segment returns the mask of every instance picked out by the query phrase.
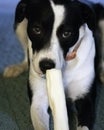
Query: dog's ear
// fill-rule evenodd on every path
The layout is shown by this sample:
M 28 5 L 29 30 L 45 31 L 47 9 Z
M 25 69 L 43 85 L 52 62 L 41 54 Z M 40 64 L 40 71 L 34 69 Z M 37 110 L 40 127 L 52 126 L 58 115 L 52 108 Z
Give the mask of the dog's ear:
M 85 23 L 87 23 L 89 28 L 94 31 L 96 26 L 96 16 L 94 11 L 93 6 L 91 3 L 84 0 L 79 0 L 80 5 L 83 19 Z
M 15 17 L 15 22 L 18 23 L 22 21 L 26 16 L 26 12 L 27 0 L 21 0 L 18 4 L 16 8 Z

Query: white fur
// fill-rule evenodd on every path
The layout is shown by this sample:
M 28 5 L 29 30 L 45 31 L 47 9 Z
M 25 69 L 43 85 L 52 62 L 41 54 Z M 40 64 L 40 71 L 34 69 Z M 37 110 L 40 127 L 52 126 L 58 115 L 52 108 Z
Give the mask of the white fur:
M 47 97 L 46 84 L 44 79 L 43 78 L 39 78 L 38 76 L 38 78 L 31 75 L 30 76 L 30 81 L 32 88 L 31 87 L 33 94 L 32 100 L 31 111 L 31 117 L 33 125 L 36 130 L 49 130 L 49 116 L 47 110 L 48 110 L 48 106 L 49 106 Z
M 62 49 L 61 50 L 60 44 L 56 35 L 56 32 L 58 28 L 62 22 L 64 18 L 64 11 L 65 11 L 63 6 L 55 5 L 51 0 L 51 4 L 55 17 L 53 28 L 52 34 L 50 42 L 50 44 L 49 48 L 40 50 L 37 54 L 37 52 L 34 52 L 36 53 L 32 52 L 33 53 L 35 54 L 32 54 L 31 60 L 32 60 L 31 64 L 32 64 L 34 70 L 38 75 L 43 76 L 43 75 L 39 67 L 39 63 L 42 59 L 46 58 L 50 59 L 54 61 L 56 65 L 56 68 L 61 69 L 63 66 L 64 61 Z M 29 38 L 28 39 L 30 45 L 31 43 L 31 42 Z
M 28 37 L 28 41 L 29 54 L 30 64 L 30 76 L 29 74 L 30 85 L 33 93 L 31 109 L 31 116 L 34 127 L 38 130 L 49 130 L 49 116 L 47 112 L 48 106 L 49 105 L 47 95 L 46 86 L 46 82 L 41 71 L 39 67 L 39 63 L 42 59 L 47 58 L 52 59 L 56 64 L 56 68 L 61 69 L 62 69 L 63 66 L 65 62 L 63 57 L 63 53 L 61 49 L 60 44 L 56 35 L 57 28 L 59 27 L 62 22 L 64 18 L 64 14 L 65 10 L 63 6 L 59 5 L 55 5 L 51 0 L 51 4 L 55 17 L 55 22 L 54 20 L 53 30 L 50 42 L 50 47 L 46 49 L 43 49 L 37 53 L 36 51 L 34 54 L 32 47 L 32 43 Z M 95 45 L 94 40 L 92 33 L 86 24 L 82 25 L 80 29 L 80 33 L 78 41 L 76 44 L 82 39 L 80 46 L 77 51 L 77 55 L 75 59 L 66 62 L 63 74 L 63 78 L 67 97 L 72 97 L 73 101 L 79 98 L 82 98 L 84 94 L 88 92 L 94 78 L 95 73 L 94 70 Z M 74 47 L 74 45 L 71 49 L 70 47 L 69 53 L 71 52 Z M 81 130 L 88 130 L 86 127 Z
M 80 126 L 76 129 L 79 130 L 89 130 L 87 126 Z
M 55 19 L 53 29 L 51 40 L 51 42 L 55 43 L 54 42 L 56 43 L 59 42 L 57 36 L 56 35 L 57 29 L 63 21 L 64 20 L 64 16 L 65 10 L 64 6 L 60 5 L 55 5 L 51 0 L 51 5 L 53 10 Z
M 78 38 L 80 38 L 78 41 L 82 38 L 81 44 L 80 45 L 77 51 L 77 57 L 72 60 L 66 62 L 66 65 L 64 73 L 64 80 L 65 88 L 67 95 L 68 96 L 75 100 L 82 97 L 88 92 L 91 85 L 93 81 L 95 73 L 94 70 L 94 64 L 95 50 L 95 46 L 94 39 L 92 33 L 89 29 L 87 25 L 83 25 L 80 29 L 80 36 L 83 36 Z M 71 49 L 72 50 L 73 46 L 69 51 L 69 53 Z M 84 35 L 81 34 L 85 33 L 84 34 Z
M 33 50 L 31 46 L 31 44 L 32 44 L 30 40 L 28 40 L 29 56 L 30 61 L 30 65 L 29 80 L 31 89 L 33 94 L 31 107 L 30 111 L 31 113 L 31 117 L 33 125 L 36 130 L 49 130 L 49 116 L 47 112 L 48 106 L 49 106 L 48 104 L 48 100 L 46 88 L 46 82 L 44 78 L 43 78 L 35 71 L 34 70 L 33 61 L 32 63 L 33 59 Z
M 58 39 L 56 35 L 56 31 L 58 27 L 61 23 L 63 19 L 64 14 L 64 10 L 63 6 L 55 6 L 54 3 L 51 2 L 52 8 L 54 12 L 55 16 L 54 27 L 53 25 L 53 30 L 50 42 L 50 46 L 49 48 L 40 50 L 37 54 L 37 52 L 34 53 L 32 47 L 32 43 L 30 39 L 28 37 L 28 44 L 29 54 L 30 66 L 29 79 L 31 88 L 33 93 L 31 109 L 31 116 L 34 128 L 37 130 L 49 130 L 49 116 L 47 112 L 48 106 L 49 106 L 47 93 L 46 88 L 46 81 L 43 77 L 43 75 L 39 67 L 39 63 L 42 59 L 47 58 L 52 59 L 56 64 L 56 68 L 61 69 L 63 65 L 64 62 L 63 53 L 60 46 Z M 61 8 L 61 12 L 60 10 Z

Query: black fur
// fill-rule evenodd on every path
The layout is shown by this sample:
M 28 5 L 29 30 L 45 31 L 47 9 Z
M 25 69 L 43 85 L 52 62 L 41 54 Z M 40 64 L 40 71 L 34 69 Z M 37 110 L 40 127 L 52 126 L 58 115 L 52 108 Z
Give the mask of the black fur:
M 96 108 L 95 110 L 96 95 L 96 83 L 97 82 L 93 83 L 92 87 L 89 93 L 83 98 L 76 101 L 75 103 L 78 114 L 78 125 L 83 126 L 88 126 L 89 129 L 92 130 L 94 122 L 95 122 L 95 112 Z
M 51 35 L 53 26 L 54 18 L 54 14 L 51 8 L 49 0 L 29 0 L 31 1 L 22 0 L 18 5 L 16 11 L 16 15 L 15 20 L 16 24 L 21 22 L 25 17 L 28 19 L 28 25 L 27 29 L 28 35 L 32 42 L 32 46 L 34 51 L 39 51 L 44 48 L 46 48 L 49 46 L 50 42 Z M 69 48 L 75 44 L 78 39 L 79 35 L 79 29 L 82 24 L 87 22 L 90 28 L 93 29 L 95 24 L 95 17 L 92 8 L 91 8 L 86 4 L 84 4 L 78 1 L 73 1 L 65 0 L 67 1 L 60 0 L 62 1 L 56 0 L 53 1 L 57 4 L 62 4 L 65 6 L 66 10 L 65 18 L 62 25 L 61 25 L 57 31 L 57 35 L 59 39 L 61 47 L 62 47 L 64 54 L 65 57 Z M 70 31 L 71 32 L 71 36 L 70 37 L 66 39 L 62 38 L 62 34 L 66 31 Z M 35 27 L 39 27 L 41 30 L 41 35 L 38 35 L 38 36 L 34 33 L 34 29 Z
M 48 46 L 49 45 L 49 41 L 51 36 L 52 30 L 54 19 L 54 15 L 49 2 L 48 0 L 47 1 L 45 0 L 43 1 L 39 0 L 39 1 L 31 3 L 29 3 L 27 10 L 27 18 L 29 22 L 28 23 L 28 27 L 27 29 L 28 35 L 32 42 L 33 51 L 38 51 Z M 41 30 L 41 35 L 37 35 L 35 34 L 33 29 L 37 27 L 39 27 Z
M 29 97 L 30 105 L 32 102 L 32 95 L 33 97 L 32 91 L 30 87 L 30 84 L 28 80 L 27 85 L 27 92 Z
M 103 6 L 99 4 L 95 4 L 88 2 L 84 0 L 52 0 L 57 4 L 63 4 L 66 10 L 65 17 L 63 22 L 58 29 L 56 33 L 60 42 L 60 45 L 64 53 L 64 57 L 66 57 L 66 54 L 70 47 L 71 47 L 75 44 L 78 39 L 79 35 L 79 29 L 82 24 L 87 23 L 89 27 L 93 32 L 95 38 L 96 46 L 95 70 L 97 72 L 98 65 L 100 56 L 101 55 L 96 53 L 102 48 L 99 48 L 99 41 L 101 44 L 101 38 L 103 37 L 98 26 L 98 24 L 99 20 L 104 19 L 104 10 Z M 34 52 L 36 51 L 40 51 L 41 49 L 46 48 L 50 45 L 50 42 L 52 31 L 54 20 L 54 14 L 50 5 L 50 4 L 49 0 L 21 0 L 18 5 L 16 9 L 15 22 L 15 30 L 18 25 L 18 23 L 22 22 L 24 18 L 27 18 L 28 20 L 27 32 L 29 37 L 32 42 L 32 47 Z M 94 82 L 89 93 L 82 99 L 77 100 L 76 99 L 75 104 L 78 114 L 78 125 L 84 126 L 88 126 L 89 130 L 91 130 L 93 126 L 95 117 L 95 107 L 96 91 L 96 87 L 95 82 Z M 70 31 L 71 32 L 71 36 L 66 39 L 62 38 L 62 34 L 66 31 Z M 69 111 L 68 113 L 69 117 L 70 117 L 70 113 L 73 103 L 69 101 L 67 101 L 67 106 Z M 41 33 L 42 34 L 38 35 L 34 32 L 34 28 L 36 28 L 37 27 L 41 29 Z M 32 93 L 29 87 L 30 102 L 31 101 Z M 68 119 L 71 120 L 70 118 Z

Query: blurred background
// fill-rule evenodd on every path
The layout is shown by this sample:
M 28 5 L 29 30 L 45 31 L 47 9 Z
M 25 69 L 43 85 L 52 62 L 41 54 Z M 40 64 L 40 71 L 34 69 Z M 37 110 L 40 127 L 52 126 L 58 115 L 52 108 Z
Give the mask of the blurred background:
M 25 74 L 19 76 L 16 78 L 7 78 L 7 79 L 2 76 L 2 72 L 5 70 L 3 69 L 9 65 L 18 63 L 22 61 L 23 57 L 24 57 L 22 48 L 17 39 L 14 32 L 13 27 L 15 11 L 16 6 L 19 0 L 0 0 L 0 130 L 33 130 L 30 117 L 30 105 L 27 93 L 27 73 L 23 73 Z
M 1 0 L 0 3 L 0 11 L 5 12 L 13 13 L 15 10 L 16 4 L 17 4 L 19 0 L 8 0 L 4 1 L 6 0 Z
M 17 4 L 19 0 L 0 0 L 0 61 L 2 60 L 2 62 L 0 62 L 0 69 L 0 73 L 2 73 L 5 67 L 11 64 L 15 64 L 21 61 L 23 57 L 23 52 L 21 47 L 19 43 L 18 45 L 18 41 L 15 35 L 13 28 L 14 21 L 15 9 Z

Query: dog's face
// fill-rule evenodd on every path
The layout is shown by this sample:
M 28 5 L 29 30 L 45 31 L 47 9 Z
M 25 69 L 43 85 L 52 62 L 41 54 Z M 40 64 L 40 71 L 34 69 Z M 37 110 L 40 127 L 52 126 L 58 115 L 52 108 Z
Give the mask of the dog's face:
M 27 27 L 27 34 L 29 42 L 29 44 L 31 44 L 30 50 L 32 51 L 32 58 L 31 56 L 33 66 L 35 71 L 38 73 L 45 73 L 47 69 L 54 68 L 62 69 L 65 59 L 66 55 L 71 47 L 73 47 L 77 42 L 79 38 L 80 33 L 79 30 L 81 26 L 85 23 L 88 23 L 90 29 L 91 27 L 92 29 L 91 20 L 93 19 L 91 15 L 92 15 L 91 9 L 82 3 L 74 1 L 64 0 L 30 0 L 29 2 L 25 1 L 26 6 L 25 13 L 24 17 L 26 18 L 28 22 Z M 86 9 L 85 14 L 83 9 Z M 91 12 L 90 13 L 90 14 L 87 13 Z

